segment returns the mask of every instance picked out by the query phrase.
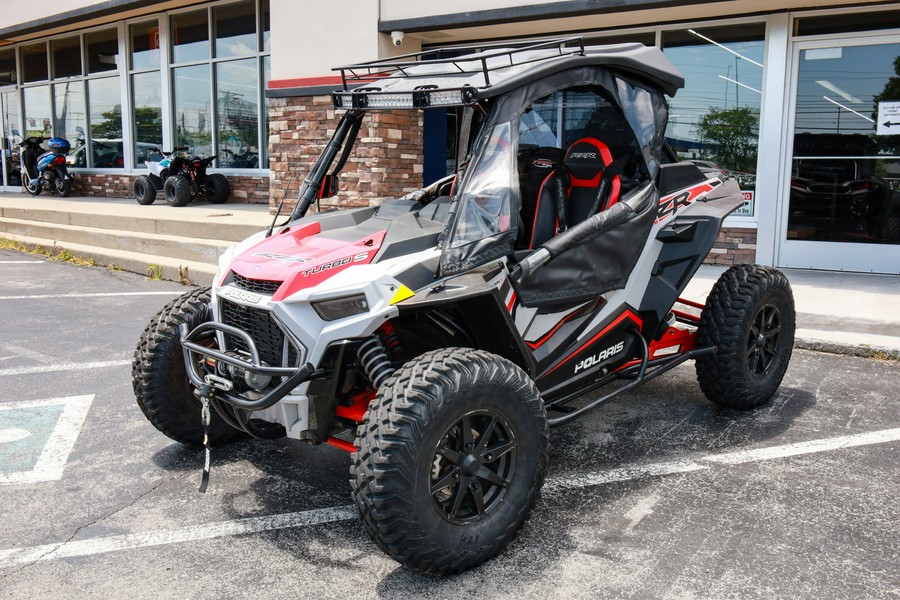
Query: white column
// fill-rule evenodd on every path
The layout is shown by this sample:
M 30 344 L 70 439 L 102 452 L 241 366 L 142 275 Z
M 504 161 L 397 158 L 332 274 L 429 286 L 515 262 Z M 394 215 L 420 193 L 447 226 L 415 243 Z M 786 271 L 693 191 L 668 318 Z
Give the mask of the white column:
M 792 16 L 786 12 L 767 17 L 767 26 L 765 56 L 765 79 L 763 83 L 763 103 L 761 108 L 758 169 L 756 185 L 756 214 L 758 223 L 756 263 L 772 266 L 776 264 L 781 225 L 780 221 L 782 196 L 783 186 L 782 182 L 787 175 L 784 171 L 784 155 L 791 133 L 785 129 L 789 119 L 787 108 L 790 104 L 789 91 L 790 31 Z

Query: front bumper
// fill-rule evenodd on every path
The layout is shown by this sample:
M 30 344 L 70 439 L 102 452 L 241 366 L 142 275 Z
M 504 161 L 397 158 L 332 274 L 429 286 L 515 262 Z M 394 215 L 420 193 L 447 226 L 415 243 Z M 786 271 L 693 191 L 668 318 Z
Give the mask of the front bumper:
M 309 380 L 316 369 L 311 363 L 307 362 L 298 367 L 273 367 L 262 364 L 256 345 L 251 337 L 241 329 L 217 322 L 206 322 L 190 331 L 183 324 L 180 330 L 187 375 L 193 385 L 199 389 L 208 386 L 217 390 L 216 397 L 238 408 L 254 411 L 269 408 L 287 395 L 299 385 Z M 232 383 L 227 379 L 210 374 L 200 373 L 197 365 L 210 359 L 257 375 L 284 378 L 282 382 L 258 398 L 250 398 L 234 391 Z M 200 341 L 214 338 L 217 332 L 239 337 L 245 343 L 250 355 L 248 361 L 201 344 Z M 287 330 L 286 332 L 293 343 L 300 344 Z

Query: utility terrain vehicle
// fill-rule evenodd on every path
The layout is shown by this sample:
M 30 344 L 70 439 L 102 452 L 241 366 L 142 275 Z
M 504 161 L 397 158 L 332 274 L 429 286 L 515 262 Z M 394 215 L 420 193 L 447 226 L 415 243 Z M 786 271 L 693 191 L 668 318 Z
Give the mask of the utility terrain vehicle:
M 401 563 L 429 573 L 450 574 L 479 564 L 502 550 L 518 532 L 531 511 L 545 475 L 549 430 L 693 358 L 702 390 L 716 404 L 746 410 L 767 401 L 778 388 L 791 355 L 795 316 L 790 285 L 780 272 L 760 266 L 737 266 L 723 273 L 704 306 L 678 297 L 713 245 L 724 218 L 743 202 L 736 182 L 708 179 L 693 164 L 667 161 L 664 146 L 668 95 L 683 86 L 682 76 L 658 49 L 636 44 L 584 48 L 578 38 L 518 47 L 492 47 L 454 58 L 425 59 L 416 54 L 341 68 L 344 89 L 333 94 L 334 106 L 343 113 L 332 138 L 301 187 L 299 202 L 288 220 L 233 247 L 223 255 L 212 288 L 193 290 L 165 307 L 149 324 L 134 355 L 134 391 L 145 416 L 162 432 L 185 445 L 216 445 L 247 436 L 327 443 L 352 453 L 350 483 L 359 517 L 376 544 Z M 306 214 L 317 197 L 334 192 L 367 111 L 447 109 L 459 124 L 457 172 L 426 188 L 375 207 Z

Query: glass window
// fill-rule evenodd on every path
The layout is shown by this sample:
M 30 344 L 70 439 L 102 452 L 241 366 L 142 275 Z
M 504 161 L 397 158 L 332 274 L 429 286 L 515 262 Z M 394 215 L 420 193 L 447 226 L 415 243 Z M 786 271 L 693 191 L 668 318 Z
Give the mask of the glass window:
M 3 111 L 1 116 L 2 122 L 2 150 L 7 158 L 6 163 L 5 184 L 11 186 L 17 186 L 22 183 L 18 171 L 20 160 L 20 149 L 13 131 L 18 130 L 19 120 L 17 92 L 12 91 L 0 93 L 0 101 L 2 101 Z
M 765 26 L 761 24 L 746 24 L 737 26 L 700 28 L 663 33 L 664 52 L 685 76 L 686 84 L 670 101 L 669 123 L 666 134 L 667 141 L 680 159 L 694 161 L 701 170 L 711 176 L 736 178 L 744 192 L 745 204 L 732 214 L 750 216 L 753 212 L 758 151 L 759 121 L 762 91 Z
M 591 37 L 584 40 L 584 45 L 603 45 L 627 43 L 632 43 L 637 42 L 649 46 L 654 46 L 656 36 L 654 32 L 647 32 L 643 33 L 639 33 L 620 35 Z
M 269 0 L 262 0 L 261 5 L 262 31 L 262 45 L 261 47 L 263 52 L 270 52 L 270 4 Z
M 256 17 L 254 1 L 219 6 L 214 8 L 216 39 L 216 56 L 220 58 L 235 56 L 244 56 L 256 53 L 257 49 L 256 30 Z
M 217 63 L 217 93 L 218 127 L 217 148 L 220 166 L 234 168 L 259 168 L 258 131 L 259 127 L 257 58 Z
M 129 27 L 129 33 L 131 41 L 131 68 L 135 70 L 160 67 L 159 29 L 158 22 L 154 20 L 143 23 L 134 24 Z
M 23 74 L 23 83 L 47 80 L 49 78 L 48 69 L 46 43 L 23 45 L 21 49 L 21 54 Z
M 794 21 L 794 34 L 802 36 L 811 35 L 821 35 L 850 32 L 880 30 L 900 28 L 900 11 L 881 11 L 877 12 L 863 12 L 855 14 L 834 14 L 825 16 L 809 17 L 802 17 Z
M 73 147 L 75 142 L 79 137 L 84 138 L 85 115 L 84 86 L 83 81 L 71 81 L 61 84 L 54 85 L 55 107 L 54 136 L 68 139 Z
M 88 80 L 90 130 L 91 134 L 91 166 L 97 168 L 124 168 L 124 158 L 120 85 L 118 76 Z
M 873 45 L 841 46 L 802 50 L 799 56 L 787 233 L 787 239 L 808 242 L 881 243 L 900 244 L 900 200 L 896 191 L 900 186 L 900 130 L 900 89 L 900 43 L 886 43 Z
M 114 70 L 118 69 L 118 46 L 117 31 L 114 29 L 109 29 L 86 34 L 86 38 L 88 73 L 92 74 L 97 73 Z
M 210 48 L 207 15 L 207 10 L 179 14 L 171 17 L 171 29 L 173 56 L 173 61 L 177 63 L 210 59 Z
M 15 56 L 15 49 L 9 49 L 7 50 L 0 50 L 0 85 L 11 84 L 17 84 L 17 75 Z
M 25 131 L 23 137 L 35 136 L 40 137 L 52 137 L 52 117 L 49 85 L 44 86 L 24 88 L 23 92 L 25 123 Z
M 141 165 L 153 152 L 156 147 L 162 145 L 161 87 L 160 73 L 157 71 L 132 75 L 133 91 L 133 108 L 135 136 L 135 165 Z M 162 157 L 156 156 L 156 160 Z
M 187 145 L 193 154 L 208 156 L 212 153 L 211 134 L 212 119 L 210 96 L 211 86 L 209 65 L 204 64 L 195 66 L 177 68 L 173 70 L 173 81 L 176 145 Z
M 81 50 L 80 37 L 74 36 L 51 41 L 51 47 L 53 66 L 53 74 L 54 78 L 62 78 L 82 75 Z

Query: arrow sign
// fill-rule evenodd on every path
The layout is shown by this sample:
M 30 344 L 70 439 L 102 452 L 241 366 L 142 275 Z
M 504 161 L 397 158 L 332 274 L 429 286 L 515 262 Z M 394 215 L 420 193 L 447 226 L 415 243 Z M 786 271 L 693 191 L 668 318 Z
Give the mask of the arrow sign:
M 876 133 L 878 135 L 896 135 L 900 134 L 900 127 L 893 129 L 896 126 L 900 126 L 900 101 L 886 101 L 878 103 L 878 111 Z

